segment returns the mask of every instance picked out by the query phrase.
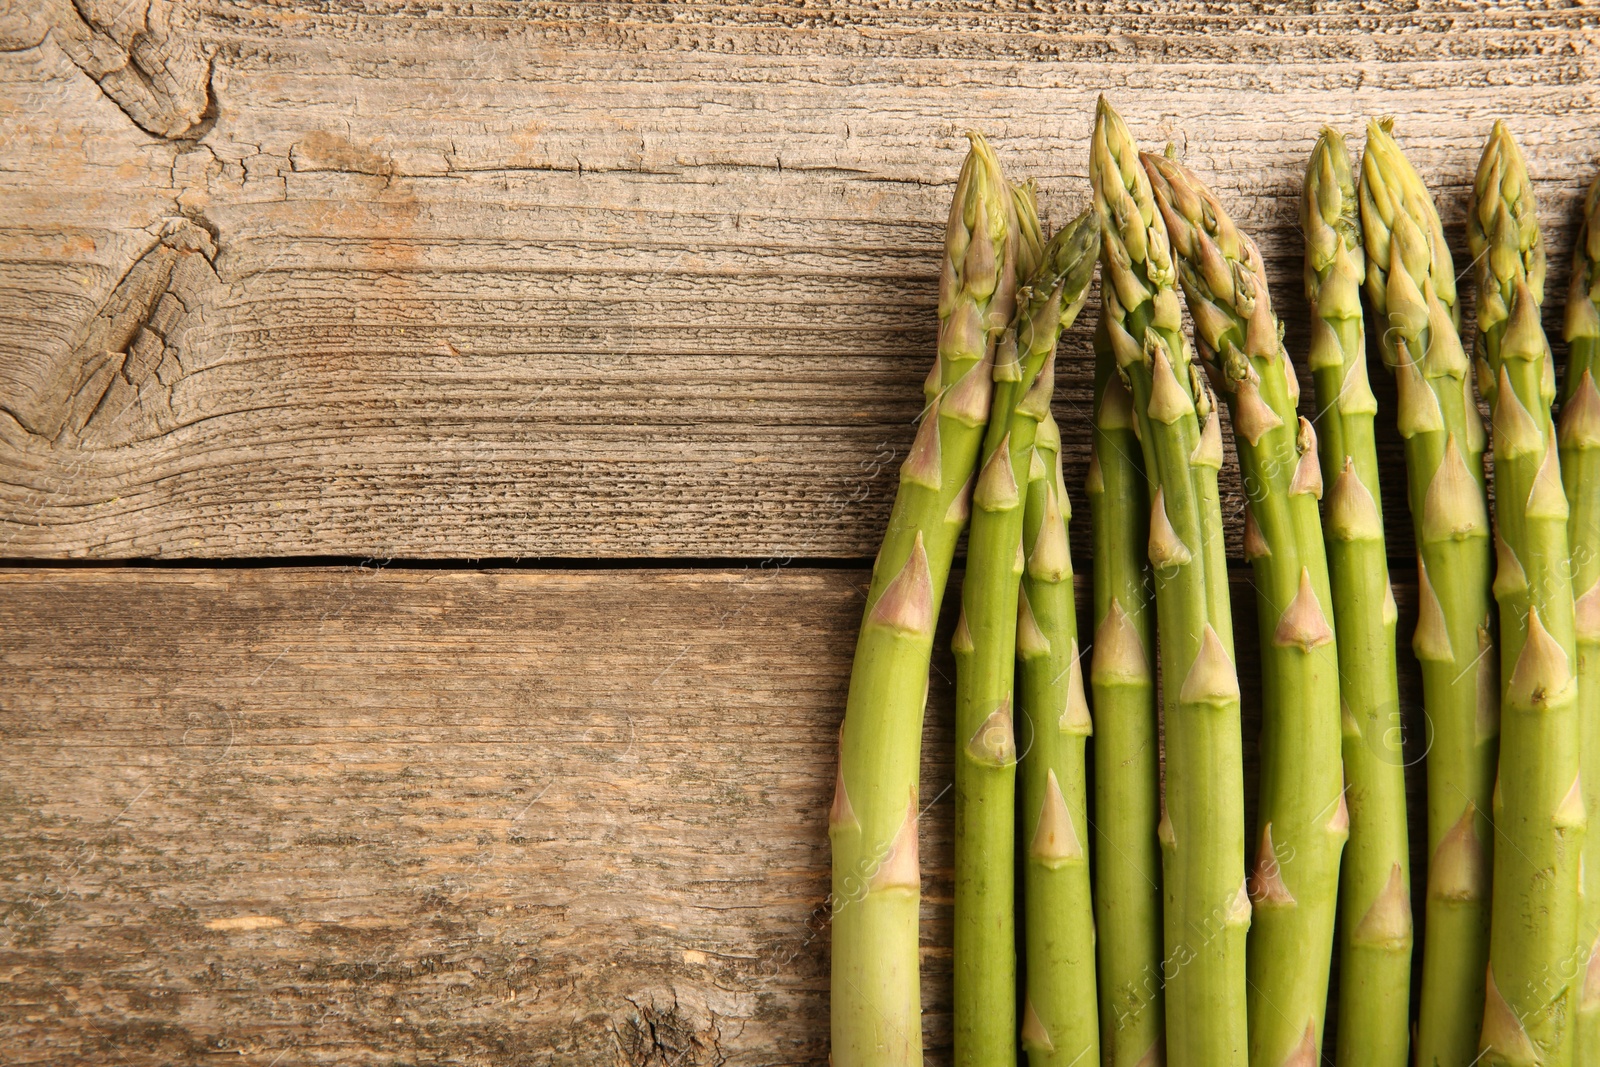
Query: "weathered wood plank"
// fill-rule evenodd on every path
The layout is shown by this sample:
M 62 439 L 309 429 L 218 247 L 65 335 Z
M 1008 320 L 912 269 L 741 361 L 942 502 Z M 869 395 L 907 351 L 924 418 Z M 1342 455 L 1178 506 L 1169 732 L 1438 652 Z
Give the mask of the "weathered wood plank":
M 1171 136 L 1261 239 L 1296 346 L 1305 336 L 1293 189 L 1319 123 L 1357 133 L 1364 116 L 1388 113 L 1440 197 L 1457 244 L 1468 179 L 1490 119 L 1510 117 L 1530 156 L 1552 242 L 1552 294 L 1561 293 L 1573 208 L 1600 146 L 1595 29 L 1588 9 L 1525 4 L 1142 5 L 1122 12 L 1065 5 L 644 5 L 197 0 L 161 5 L 50 1 L 0 15 L 0 337 L 0 554 L 15 556 L 870 556 L 886 513 L 896 457 L 908 445 L 931 341 L 938 234 L 966 126 L 987 130 L 1014 175 L 1039 178 L 1052 219 L 1083 207 L 1091 101 L 1107 91 L 1153 148 Z M 1085 328 L 1071 337 L 1061 396 L 1072 482 L 1084 469 Z M 1403 517 L 1395 441 L 1386 441 L 1392 516 Z M 118 75 L 121 54 L 145 79 Z
M 549 572 L 290 568 L 0 570 L 0 1044 L 12 1064 L 193 1063 L 206 1053 L 245 1053 L 248 1063 L 689 1064 L 824 1064 L 826 1050 L 828 849 L 823 816 L 866 572 L 811 570 Z M 923 744 L 925 1020 L 934 1063 L 948 1056 L 952 704 L 948 655 L 938 657 Z M 1258 706 L 1254 641 L 1239 643 L 1248 715 Z M 1422 740 L 1414 662 L 1401 671 L 1408 726 Z M 1241 636 L 1254 633 L 1247 581 L 1235 583 Z M 1401 585 L 1402 632 L 1411 628 L 1411 586 Z M 1255 772 L 1253 718 L 1246 726 L 1248 775 Z

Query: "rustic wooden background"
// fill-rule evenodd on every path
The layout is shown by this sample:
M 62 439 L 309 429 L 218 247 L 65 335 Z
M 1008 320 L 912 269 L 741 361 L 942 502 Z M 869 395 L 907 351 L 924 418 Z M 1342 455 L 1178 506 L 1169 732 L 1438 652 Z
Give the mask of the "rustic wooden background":
M 1552 252 L 1550 325 L 1557 323 L 1577 202 L 1600 153 L 1600 12 L 1585 3 L 804 3 L 516 3 L 480 0 L 0 0 L 0 558 L 0 1059 L 13 1064 L 314 1063 L 411 1064 L 824 1064 L 826 1053 L 826 797 L 861 596 L 932 348 L 939 234 L 968 127 L 985 130 L 1012 176 L 1037 178 L 1051 221 L 1083 208 L 1092 102 L 1105 91 L 1152 149 L 1171 139 L 1261 240 L 1294 347 L 1305 335 L 1295 197 L 1303 160 L 1323 122 L 1352 134 L 1385 113 L 1435 191 L 1465 269 L 1461 219 L 1481 140 L 1494 117 L 1509 120 L 1529 156 Z M 948 1043 L 949 665 L 941 662 L 927 731 L 925 993 L 934 1061 Z M 1058 400 L 1072 485 L 1086 462 L 1087 329 L 1066 339 Z M 1402 613 L 1413 585 L 1397 439 L 1386 430 L 1386 502 Z M 1080 506 L 1074 545 L 1086 565 L 1087 515 Z

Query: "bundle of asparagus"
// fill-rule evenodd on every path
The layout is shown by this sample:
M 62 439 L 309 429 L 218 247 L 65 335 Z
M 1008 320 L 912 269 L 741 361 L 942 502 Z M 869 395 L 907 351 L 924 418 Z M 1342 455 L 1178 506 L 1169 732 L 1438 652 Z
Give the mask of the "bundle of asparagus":
M 1094 207 L 1045 241 L 1032 185 L 1011 187 L 977 134 L 955 190 L 941 272 L 939 354 L 868 595 L 843 728 L 833 807 L 833 1064 L 920 1064 L 918 801 L 919 744 L 934 626 L 960 533 L 971 523 L 956 652 L 954 1059 L 960 1065 L 1048 1064 L 1309 1066 L 1319 1061 L 1338 915 L 1338 1064 L 1398 1067 L 1408 1061 L 1412 925 L 1396 639 L 1360 292 L 1371 302 L 1381 357 L 1395 378 L 1417 555 L 1418 622 L 1411 642 L 1421 666 L 1428 735 L 1427 906 L 1415 1054 L 1421 1067 L 1600 1065 L 1600 834 L 1585 833 L 1600 793 L 1600 181 L 1588 193 L 1565 317 L 1570 356 L 1555 422 L 1556 372 L 1539 322 L 1545 259 L 1530 180 L 1511 135 L 1497 123 L 1479 165 L 1467 227 L 1480 292 L 1474 340 L 1478 390 L 1493 408 L 1496 566 L 1491 570 L 1483 458 L 1486 443 L 1460 338 L 1453 264 L 1432 199 L 1384 124 L 1371 125 L 1359 171 L 1337 132 L 1325 129 L 1310 154 L 1301 203 L 1317 424 L 1299 415 L 1300 389 L 1255 246 L 1196 175 L 1169 156 L 1141 155 L 1121 118 L 1101 99 L 1089 152 Z M 1060 430 L 1051 411 L 1060 337 L 1084 304 L 1097 259 L 1102 277 L 1087 492 L 1094 508 L 1094 643 L 1087 700 L 1075 608 Z M 1246 490 L 1244 545 L 1257 592 L 1264 689 L 1258 851 L 1246 880 L 1240 705 L 1218 479 L 1225 452 L 1213 384 L 1227 397 Z M 1208 380 L 1189 353 L 1176 288 L 1182 284 Z M 1093 804 L 1087 758 L 1094 735 Z

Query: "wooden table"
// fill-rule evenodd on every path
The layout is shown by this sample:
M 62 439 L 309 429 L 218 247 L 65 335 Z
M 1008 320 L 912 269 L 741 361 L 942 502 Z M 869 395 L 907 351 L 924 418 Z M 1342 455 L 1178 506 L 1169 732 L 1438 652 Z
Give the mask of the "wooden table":
M 375 1064 L 823 1064 L 826 1056 L 827 846 L 823 815 L 862 593 L 932 349 L 939 233 L 968 127 L 985 130 L 1012 176 L 1036 178 L 1052 223 L 1084 207 L 1092 103 L 1104 91 L 1150 148 L 1172 139 L 1261 242 L 1296 354 L 1307 336 L 1296 219 L 1298 178 L 1320 123 L 1359 136 L 1366 117 L 1388 115 L 1440 203 L 1463 269 L 1463 208 L 1482 138 L 1494 117 L 1508 118 L 1530 158 L 1551 250 L 1549 326 L 1557 333 L 1577 202 L 1600 150 L 1596 9 L 1531 3 L 1096 5 L 705 3 L 699 5 L 418 0 L 18 0 L 0 8 L 0 557 L 0 916 L 0 1059 L 13 1064 Z M 950 665 L 939 661 L 925 743 L 925 999 L 932 1060 L 948 1046 Z M 1064 344 L 1058 403 L 1071 486 L 1085 472 L 1089 309 Z M 1415 584 L 1397 438 L 1384 415 L 1385 503 L 1403 614 Z M 1404 677 L 1415 751 L 1424 747 L 1412 661 Z M 1240 493 L 1230 471 L 1225 505 L 1237 559 Z M 1087 569 L 1087 515 L 1080 496 L 1074 548 Z M 1248 707 L 1256 667 L 1241 640 Z M 1242 571 L 1239 625 L 1254 626 Z

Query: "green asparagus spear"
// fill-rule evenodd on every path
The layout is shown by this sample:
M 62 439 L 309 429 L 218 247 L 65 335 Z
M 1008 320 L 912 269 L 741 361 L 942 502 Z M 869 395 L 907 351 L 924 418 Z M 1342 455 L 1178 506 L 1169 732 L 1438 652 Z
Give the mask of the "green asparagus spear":
M 1088 854 L 1085 749 L 1092 725 L 1083 689 L 1067 528 L 1070 511 L 1060 471 L 1058 430 L 1048 412 L 1038 428 L 1030 463 L 1025 516 L 1026 561 L 1018 612 L 1016 652 L 1020 661 L 1020 706 L 1025 724 L 1022 770 L 1027 986 L 1021 1035 L 1031 1067 L 1094 1065 L 1100 1061 L 1096 1003 L 1095 933 Z
M 1411 644 L 1422 668 L 1424 710 L 1428 725 L 1428 865 L 1422 983 L 1416 1045 L 1417 1067 L 1465 1067 L 1476 1062 L 1488 955 L 1490 865 L 1494 842 L 1488 819 L 1495 774 L 1499 720 L 1499 668 L 1492 649 L 1491 558 L 1482 459 L 1486 436 L 1472 394 L 1460 338 L 1454 266 L 1432 198 L 1392 137 L 1391 123 L 1369 123 L 1360 190 L 1367 294 L 1381 328 L 1376 332 L 1384 365 L 1397 377 L 1399 430 L 1405 442 L 1409 503 L 1418 555 L 1419 619 Z
M 1172 241 L 1201 356 L 1228 395 L 1251 519 L 1259 541 L 1251 553 L 1258 597 L 1264 682 L 1259 850 L 1250 885 L 1254 916 L 1249 938 L 1249 1062 L 1258 1067 L 1319 1060 L 1341 852 L 1349 829 L 1342 781 L 1338 657 L 1328 609 L 1332 601 L 1318 505 L 1323 487 L 1311 424 L 1296 414 L 1299 386 L 1270 306 L 1262 261 L 1252 241 L 1237 230 L 1218 202 L 1194 175 L 1174 160 L 1147 154 L 1141 156 Z
M 974 491 L 961 617 L 953 642 L 957 671 L 956 833 L 954 963 L 954 1048 L 956 1064 L 1013 1064 L 1017 1041 L 1014 930 L 1015 793 L 1016 753 L 1012 715 L 1023 526 L 1023 492 L 1027 490 L 1035 433 L 1048 414 L 1054 383 L 1052 361 L 1060 331 L 1074 320 L 1087 294 L 1100 244 L 1096 222 L 1087 212 L 1062 229 L 1039 254 L 1044 258 L 1021 291 L 1015 322 L 1000 343 L 994 374 L 996 382 L 981 466 Z M 1022 190 L 1016 201 L 1023 234 L 1036 227 L 1031 190 Z
M 1489 967 L 1480 1045 L 1484 1067 L 1565 1067 L 1573 1062 L 1570 984 L 1577 982 L 1578 876 L 1586 818 L 1580 780 L 1573 598 L 1567 535 L 1568 515 L 1550 409 L 1555 393 L 1554 370 L 1540 320 L 1545 261 L 1532 189 L 1520 152 L 1503 124 L 1496 122 L 1480 162 L 1468 213 L 1468 240 L 1477 270 L 1478 292 L 1476 349 L 1480 389 L 1488 395 L 1493 413 L 1498 564 L 1494 590 L 1500 609 L 1503 691 L 1501 737 L 1493 819 L 1503 845 L 1495 851 Z
M 1220 564 L 1220 517 L 1214 482 L 1223 455 L 1213 401 L 1193 365 L 1183 336 L 1168 235 L 1127 127 L 1102 97 L 1091 146 L 1090 171 L 1102 224 L 1107 333 L 1117 365 L 1132 396 L 1151 499 L 1148 552 L 1155 580 L 1165 731 L 1165 784 L 1159 836 L 1163 849 L 1165 1056 L 1171 1067 L 1242 1065 L 1246 1050 L 1245 943 L 1252 913 L 1244 882 L 1243 785 L 1238 689 L 1225 569 Z M 1139 1063 L 1161 1064 L 1163 1052 L 1159 1043 L 1142 1053 Z
M 1577 238 L 1563 333 L 1570 352 L 1562 390 L 1559 435 L 1563 480 L 1570 509 L 1568 525 L 1575 604 L 1575 629 L 1584 808 L 1589 813 L 1600 809 L 1600 394 L 1595 381 L 1600 344 L 1600 178 L 1589 187 L 1584 206 L 1584 221 Z M 1578 950 L 1583 969 L 1578 989 L 1575 1063 L 1600 1066 L 1600 832 L 1587 833 L 1583 849 Z
M 1087 487 L 1092 509 L 1095 631 L 1090 685 L 1097 728 L 1095 742 L 1096 851 L 1094 897 L 1096 924 L 1108 934 L 1098 940 L 1100 1026 L 1106 1067 L 1136 1067 L 1154 1047 L 1159 1049 L 1165 1023 L 1160 981 L 1162 954 L 1161 854 L 1155 831 L 1160 819 L 1159 728 L 1153 659 L 1155 639 L 1147 561 L 1149 503 L 1131 396 L 1121 379 L 1112 350 L 1105 303 L 1093 341 L 1096 355 L 1093 445 Z
M 1314 323 L 1309 361 L 1315 384 L 1322 473 L 1328 488 L 1324 524 L 1338 644 L 1343 722 L 1343 759 L 1351 834 L 1341 863 L 1337 1063 L 1344 1067 L 1405 1067 L 1408 1059 L 1412 927 L 1404 769 L 1395 650 L 1396 615 L 1388 571 L 1374 430 L 1376 402 L 1368 382 L 1360 290 L 1364 275 L 1355 176 L 1342 136 L 1324 128 L 1308 162 L 1300 217 L 1306 244 L 1305 285 Z
M 940 288 L 939 357 L 927 384 L 931 398 L 914 445 L 900 472 L 900 487 L 873 574 L 851 678 L 829 825 L 833 848 L 831 1033 L 833 1067 L 895 1067 L 922 1062 L 918 937 L 920 886 L 917 839 L 920 744 L 934 626 L 958 537 L 967 520 L 970 489 L 994 390 L 992 371 L 996 340 L 1012 318 L 1016 297 L 1017 228 L 1012 200 L 993 154 L 982 138 L 973 133 L 948 222 Z

